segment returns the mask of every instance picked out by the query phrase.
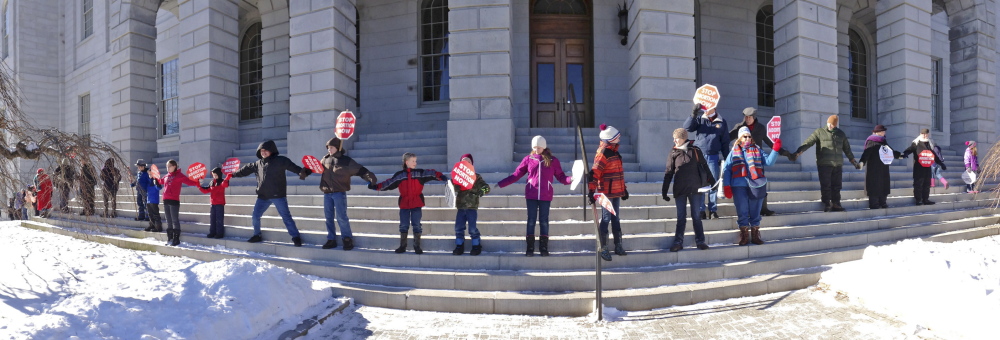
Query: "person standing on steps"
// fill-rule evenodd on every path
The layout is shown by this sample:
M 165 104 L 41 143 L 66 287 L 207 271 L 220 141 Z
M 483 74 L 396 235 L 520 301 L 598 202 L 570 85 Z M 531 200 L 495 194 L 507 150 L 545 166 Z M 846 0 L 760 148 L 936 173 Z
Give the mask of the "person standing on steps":
M 549 222 L 550 205 L 554 195 L 553 181 L 566 185 L 571 184 L 571 178 L 565 175 L 558 159 L 551 154 L 544 137 L 539 135 L 532 138 L 532 152 L 524 157 L 511 175 L 498 182 L 497 186 L 502 188 L 517 182 L 524 174 L 528 176 L 525 188 L 525 195 L 527 210 L 526 237 L 526 249 L 525 256 L 534 257 L 535 232 L 536 220 L 539 225 L 539 249 L 541 256 L 548 256 Z
M 327 242 L 323 245 L 323 249 L 337 248 L 335 218 L 341 229 L 343 245 L 343 250 L 348 251 L 354 248 L 353 236 L 347 211 L 347 192 L 351 189 L 350 182 L 352 176 L 358 176 L 370 184 L 378 183 L 377 177 L 365 167 L 346 155 L 346 151 L 342 147 L 342 141 L 338 138 L 332 138 L 326 144 L 328 154 L 322 158 L 321 163 L 324 168 L 319 187 L 324 194 L 323 198 L 327 232 Z
M 225 233 L 224 226 L 225 208 L 226 202 L 225 191 L 229 186 L 229 182 L 232 174 L 224 176 L 221 167 L 216 167 L 211 170 L 212 180 L 209 186 L 205 187 L 198 187 L 202 193 L 210 194 L 210 228 L 209 233 L 205 236 L 208 238 L 220 239 L 224 238 Z
M 445 182 L 447 178 L 443 174 L 432 169 L 417 169 L 417 155 L 407 152 L 402 156 L 403 170 L 396 172 L 392 177 L 381 183 L 375 184 L 369 184 L 369 189 L 380 191 L 399 189 L 400 227 L 400 245 L 394 253 L 404 253 L 407 247 L 406 242 L 410 225 L 412 225 L 414 234 L 414 253 L 422 254 L 421 242 L 422 228 L 421 220 L 422 216 L 422 208 L 425 204 L 424 197 L 422 191 L 425 183 L 436 180 Z
M 46 174 L 42 168 L 38 168 L 34 181 L 38 189 L 37 207 L 40 211 L 40 216 L 44 218 L 48 218 L 52 205 L 51 201 L 52 197 L 53 184 L 51 179 L 48 174 Z
M 865 167 L 865 175 L 864 190 L 869 199 L 869 209 L 883 209 L 888 208 L 887 201 L 887 197 L 891 190 L 890 167 L 881 160 L 880 151 L 882 147 L 887 147 L 886 132 L 886 128 L 882 125 L 876 125 L 871 136 L 866 139 L 864 152 L 858 161 Z M 893 158 L 900 159 L 902 154 L 892 149 Z
M 591 172 L 592 179 L 589 183 L 588 198 L 591 204 L 595 204 L 594 194 L 602 193 L 609 199 L 614 210 L 614 214 L 602 208 L 602 216 L 599 229 L 601 246 L 600 257 L 606 261 L 611 261 L 611 256 L 607 249 L 608 227 L 610 223 L 614 239 L 614 253 L 619 256 L 627 256 L 622 243 L 622 234 L 620 220 L 620 203 L 624 200 L 628 200 L 629 196 L 625 182 L 623 166 L 619 151 L 620 132 L 614 127 L 602 124 L 599 136 L 601 140 L 595 156 Z
M 693 145 L 693 141 L 688 139 L 688 132 L 683 128 L 679 128 L 673 131 L 673 140 L 675 144 L 668 158 L 662 188 L 662 198 L 666 201 L 671 201 L 668 192 L 670 184 L 674 183 L 673 195 L 676 200 L 677 217 L 674 240 L 670 249 L 671 253 L 683 249 L 684 233 L 686 226 L 686 211 L 690 203 L 691 220 L 695 233 L 695 241 L 698 249 L 705 250 L 710 248 L 707 244 L 699 211 L 705 196 L 697 190 L 700 188 L 713 185 L 716 181 L 708 169 L 708 164 L 704 155 L 699 148 Z
M 719 178 L 721 162 L 728 156 L 728 146 L 730 142 L 728 123 L 713 109 L 704 112 L 701 104 L 695 103 L 690 117 L 685 120 L 684 126 L 687 131 L 694 134 L 694 144 L 704 152 L 711 172 L 714 178 Z M 714 187 L 708 193 L 707 206 L 702 206 L 700 214 L 701 219 L 719 218 L 717 211 L 717 199 L 718 187 Z
M 59 190 L 60 201 L 59 204 L 59 211 L 66 213 L 70 213 L 70 210 L 68 206 L 73 185 L 76 180 L 76 170 L 70 163 L 70 159 L 63 159 L 60 166 L 57 167 L 53 173 L 55 177 L 56 181 L 55 183 Z
M 843 174 L 843 158 L 842 154 L 848 158 L 850 162 L 856 169 L 860 169 L 860 164 L 856 161 L 845 133 L 839 127 L 839 117 L 835 115 L 830 115 L 827 120 L 826 126 L 816 129 L 796 151 L 787 157 L 793 162 L 805 151 L 816 144 L 817 167 L 821 189 L 821 199 L 824 206 L 824 212 L 835 211 L 845 211 L 841 204 L 841 194 Z
M 167 226 L 168 245 L 176 246 L 180 244 L 179 238 L 181 233 L 179 215 L 181 188 L 182 184 L 195 187 L 201 187 L 198 182 L 190 179 L 180 170 L 176 161 L 172 159 L 166 163 L 167 175 L 163 177 L 163 201 Z
M 253 243 L 262 242 L 261 219 L 264 212 L 273 204 L 277 210 L 295 246 L 300 247 L 302 243 L 298 229 L 288 207 L 287 196 L 287 184 L 285 171 L 297 174 L 302 181 L 312 173 L 309 169 L 301 167 L 286 157 L 280 155 L 275 142 L 271 139 L 259 144 L 256 153 L 258 161 L 242 165 L 236 172 L 232 173 L 232 177 L 238 178 L 255 175 L 257 179 L 257 185 L 256 189 L 257 197 L 252 214 L 252 223 L 255 234 L 246 242 Z
M 119 187 L 119 183 L 121 179 L 121 171 L 115 167 L 113 158 L 108 158 L 105 163 L 101 171 L 101 178 L 103 185 L 102 195 L 104 204 L 104 213 L 103 217 L 110 218 L 117 218 L 117 194 Z
M 930 188 L 930 183 L 932 176 L 931 165 L 935 163 L 939 164 L 944 171 L 948 168 L 934 152 L 929 129 L 921 129 L 920 134 L 903 153 L 902 157 L 907 157 L 911 154 L 915 154 L 913 170 L 913 194 L 916 205 L 932 205 L 936 203 L 929 200 Z
M 134 219 L 137 221 L 150 220 L 147 218 L 146 207 L 146 201 L 148 196 L 146 190 L 150 185 L 150 179 L 149 170 L 143 159 L 138 159 L 134 165 L 137 167 L 136 180 L 130 183 L 130 186 L 136 188 L 136 204 L 138 207 L 138 216 Z
M 935 180 L 941 180 L 942 184 L 946 190 L 949 188 L 949 184 L 946 179 L 943 175 L 942 170 L 939 164 L 936 163 L 931 166 L 932 172 L 932 177 L 930 183 L 930 187 L 935 187 Z M 934 145 L 933 150 L 939 159 L 943 160 L 944 158 L 941 149 L 938 145 Z M 934 143 L 932 139 L 931 141 L 932 145 Z
M 741 246 L 751 242 L 758 245 L 765 243 L 761 240 L 760 228 L 761 217 L 760 212 L 762 203 L 767 195 L 766 185 L 767 181 L 763 168 L 774 164 L 779 154 L 775 151 L 765 154 L 758 145 L 753 143 L 752 135 L 748 128 L 744 127 L 739 132 L 739 139 L 733 143 L 733 147 L 723 166 L 723 186 L 725 197 L 733 199 L 738 218 L 737 223 L 740 230 L 740 239 L 737 245 Z M 776 139 L 773 144 L 775 149 L 781 150 L 781 139 Z
M 160 194 L 162 186 L 158 179 L 149 179 L 147 188 L 146 189 L 147 196 L 144 200 L 146 203 L 146 209 L 148 218 L 145 220 L 149 221 L 149 226 L 143 231 L 152 232 L 163 232 L 162 224 L 162 220 L 159 212 Z
M 78 189 L 82 207 L 81 216 L 90 216 L 95 214 L 95 188 L 97 184 L 98 176 L 95 169 L 90 165 L 86 158 L 81 158 L 80 161 L 82 165 L 81 169 L 79 185 Z
M 767 127 L 756 118 L 757 109 L 752 107 L 748 107 L 743 110 L 743 121 L 728 132 L 730 140 L 736 140 L 738 137 L 738 131 L 743 127 L 747 127 L 750 131 L 755 145 L 762 146 L 765 144 L 773 150 L 773 143 L 767 136 Z M 768 208 L 767 200 L 765 197 L 761 211 L 761 216 L 771 216 L 776 213 Z M 791 154 L 785 149 L 776 150 L 779 155 L 787 157 Z
M 453 251 L 453 255 L 463 255 L 465 248 L 464 240 L 466 227 L 468 227 L 470 237 L 471 237 L 472 248 L 470 254 L 473 256 L 478 256 L 482 250 L 479 228 L 478 230 L 477 226 L 479 199 L 490 192 L 490 187 L 477 172 L 473 186 L 470 190 L 463 190 L 458 184 L 450 183 L 445 185 L 452 185 L 456 193 L 456 210 L 457 208 L 455 229 L 456 237 L 456 247 Z M 473 164 L 473 158 L 471 154 L 463 154 L 460 160 Z
M 964 154 L 964 160 L 966 171 L 967 172 L 979 173 L 978 151 L 976 142 L 971 140 L 964 143 L 967 147 Z M 966 184 L 964 192 L 967 193 L 978 193 L 974 188 L 974 183 L 972 184 Z

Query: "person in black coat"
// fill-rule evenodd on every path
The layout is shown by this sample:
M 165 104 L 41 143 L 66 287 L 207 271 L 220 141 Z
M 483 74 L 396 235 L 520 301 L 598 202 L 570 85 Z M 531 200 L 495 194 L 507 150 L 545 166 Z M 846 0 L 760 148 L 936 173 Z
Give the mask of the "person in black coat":
M 59 190 L 60 201 L 59 204 L 59 210 L 64 213 L 69 213 L 70 211 L 68 207 L 71 191 L 73 184 L 76 180 L 76 169 L 70 164 L 68 159 L 64 159 L 61 165 L 56 168 L 53 172 L 55 185 Z
M 946 166 L 933 150 L 933 146 L 930 140 L 930 131 L 927 129 L 922 129 L 920 134 L 902 154 L 904 158 L 911 154 L 915 154 L 913 172 L 913 193 L 916 205 L 931 205 L 936 203 L 929 200 L 930 186 L 932 175 L 931 165 L 935 163 L 939 164 L 943 170 L 947 170 Z
M 715 180 L 708 169 L 708 164 L 700 148 L 693 145 L 693 141 L 688 139 L 688 134 L 685 128 L 678 128 L 672 133 L 675 145 L 667 159 L 667 164 L 662 187 L 662 196 L 665 201 L 671 201 L 668 192 L 670 184 L 674 182 L 673 194 L 676 199 L 677 219 L 674 240 L 670 249 L 671 253 L 679 251 L 683 248 L 684 233 L 686 225 L 686 211 L 690 202 L 691 219 L 695 232 L 695 237 L 697 248 L 704 250 L 709 248 L 706 242 L 702 221 L 699 211 L 704 199 L 704 194 L 698 191 L 699 188 L 713 185 Z
M 252 222 L 254 234 L 247 242 L 254 243 L 262 241 L 261 226 L 261 218 L 264 212 L 273 204 L 281 217 L 296 247 L 301 246 L 301 239 L 295 222 L 290 213 L 286 196 L 287 186 L 285 171 L 297 174 L 303 180 L 312 173 L 309 169 L 301 167 L 286 157 L 280 156 L 274 141 L 269 140 L 260 144 L 256 154 L 258 161 L 246 164 L 231 175 L 236 178 L 257 175 L 257 185 L 256 192 L 258 196 L 252 212 Z
M 872 135 L 868 137 L 865 143 L 865 149 L 859 161 L 865 168 L 865 191 L 869 199 L 869 209 L 889 208 L 886 201 L 891 190 L 890 173 L 889 164 L 885 164 L 880 157 L 880 151 L 883 146 L 887 146 L 886 136 L 886 128 L 882 125 L 877 125 L 874 129 Z M 893 158 L 898 159 L 902 158 L 901 154 L 897 151 L 893 150 Z
M 114 158 L 108 158 L 105 163 L 101 171 L 101 178 L 103 185 L 104 217 L 111 218 L 117 217 L 117 194 L 119 187 L 119 183 L 121 179 L 121 171 L 114 166 Z
M 82 216 L 90 216 L 95 214 L 95 187 L 97 184 L 98 176 L 96 170 L 89 164 L 85 158 L 81 158 L 81 169 L 79 185 L 79 197 L 81 200 L 82 210 L 80 214 Z
M 762 146 L 766 144 L 768 147 L 773 149 L 773 142 L 767 136 L 767 129 L 765 125 L 761 123 L 756 117 L 757 110 L 752 107 L 748 107 L 743 110 L 744 120 L 733 128 L 729 133 L 730 140 L 737 140 L 739 129 L 746 126 L 751 132 L 751 137 L 755 145 Z M 776 213 L 767 207 L 767 198 L 765 197 L 760 214 L 763 216 L 771 216 Z M 779 155 L 787 157 L 791 155 L 787 150 L 782 148 L 778 150 Z

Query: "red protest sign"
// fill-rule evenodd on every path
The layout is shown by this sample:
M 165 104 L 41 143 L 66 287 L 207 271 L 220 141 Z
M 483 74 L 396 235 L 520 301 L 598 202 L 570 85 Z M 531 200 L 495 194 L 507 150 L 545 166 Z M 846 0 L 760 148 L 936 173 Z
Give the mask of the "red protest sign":
M 307 168 L 317 175 L 323 173 L 324 169 L 320 161 L 315 157 L 310 155 L 306 155 L 302 157 L 302 161 L 306 168 Z
M 599 205 L 610 213 L 616 216 L 616 213 L 610 200 L 602 193 L 595 193 L 594 196 L 595 200 Z
M 476 179 L 476 174 L 473 165 L 468 162 L 463 161 L 455 164 L 451 173 L 453 183 L 460 186 L 464 190 L 468 190 L 473 187 Z
M 152 164 L 150 167 L 150 173 L 152 177 L 156 179 L 160 179 L 160 172 L 157 166 L 158 165 Z
M 716 86 L 708 84 L 705 84 L 698 88 L 693 99 L 693 103 L 699 103 L 703 105 L 705 112 L 716 108 L 721 97 Z
M 239 169 L 241 163 L 239 159 L 235 157 L 227 159 L 222 166 L 222 170 L 224 175 L 228 175 L 235 172 Z
M 780 116 L 773 116 L 766 126 L 767 137 L 773 142 L 780 137 L 781 131 L 781 120 Z
M 186 173 L 189 178 L 195 181 L 198 181 L 205 178 L 207 172 L 206 167 L 203 163 L 197 162 L 190 165 L 187 169 Z
M 348 139 L 354 134 L 355 130 L 356 117 L 351 111 L 347 110 L 342 112 L 341 112 L 337 119 L 337 122 L 335 128 L 335 133 L 336 137 L 342 140 Z
M 925 150 L 920 152 L 918 157 L 918 161 L 921 166 L 925 167 L 929 167 L 934 164 L 935 160 L 933 151 L 929 150 Z

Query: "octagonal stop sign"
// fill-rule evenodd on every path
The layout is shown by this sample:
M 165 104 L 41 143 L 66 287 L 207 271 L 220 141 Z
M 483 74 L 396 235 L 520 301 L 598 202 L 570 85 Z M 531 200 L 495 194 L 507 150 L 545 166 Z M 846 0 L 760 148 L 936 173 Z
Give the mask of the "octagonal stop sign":
M 342 140 L 347 140 L 354 134 L 355 130 L 356 117 L 351 111 L 345 110 L 338 116 L 335 128 L 335 133 L 336 137 Z

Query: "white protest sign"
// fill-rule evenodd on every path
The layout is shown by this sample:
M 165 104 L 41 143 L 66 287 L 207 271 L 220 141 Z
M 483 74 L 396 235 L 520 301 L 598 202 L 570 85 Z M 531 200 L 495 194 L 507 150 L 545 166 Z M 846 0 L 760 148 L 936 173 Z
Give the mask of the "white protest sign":
M 889 146 L 885 145 L 884 145 L 880 147 L 879 154 L 880 159 L 884 164 L 889 165 L 893 163 L 894 157 L 893 151 Z
M 581 160 L 575 160 L 572 167 L 572 179 L 570 189 L 575 190 L 582 181 L 583 177 L 585 174 L 585 163 Z

